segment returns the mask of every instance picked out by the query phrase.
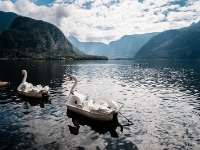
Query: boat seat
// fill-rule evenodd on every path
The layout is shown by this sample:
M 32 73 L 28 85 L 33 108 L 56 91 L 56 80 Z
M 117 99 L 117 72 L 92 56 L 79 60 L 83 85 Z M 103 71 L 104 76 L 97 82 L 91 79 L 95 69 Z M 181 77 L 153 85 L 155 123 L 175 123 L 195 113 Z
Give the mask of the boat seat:
M 101 105 L 97 104 L 93 106 L 96 106 L 94 107 L 90 107 L 90 112 L 99 113 L 108 113 L 112 111 L 106 106 Z
M 88 106 L 89 110 L 93 110 L 91 109 L 95 110 L 98 110 L 100 106 L 99 107 L 98 103 L 95 103 L 92 99 L 88 102 Z
M 108 107 L 113 108 L 117 108 L 117 105 L 115 101 L 111 100 L 109 101 L 108 102 Z
M 84 101 L 83 104 L 83 108 L 89 109 L 88 108 L 88 101 Z
M 18 90 L 23 91 L 25 92 L 26 90 L 26 92 L 32 90 L 33 86 L 30 84 L 21 84 L 18 88 Z
M 108 107 L 108 103 L 104 102 L 105 101 L 93 100 L 92 99 L 88 101 L 88 110 L 89 108 L 90 112 L 99 113 L 109 113 L 111 111 Z

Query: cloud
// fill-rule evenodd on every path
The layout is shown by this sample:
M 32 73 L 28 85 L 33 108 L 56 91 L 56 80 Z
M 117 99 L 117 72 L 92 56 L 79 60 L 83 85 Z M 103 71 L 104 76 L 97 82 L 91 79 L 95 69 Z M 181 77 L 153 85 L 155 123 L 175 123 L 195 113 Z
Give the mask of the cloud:
M 68 18 L 66 17 L 70 16 L 70 12 L 63 6 L 62 5 L 58 5 L 56 8 L 56 12 L 55 10 L 56 15 L 55 15 L 57 20 L 57 24 L 60 26 L 61 26 L 62 20 L 63 19 Z
M 188 12 L 169 12 L 168 17 L 167 15 L 167 20 L 170 22 L 180 21 L 187 20 L 191 20 L 192 19 L 193 21 L 192 17 L 193 19 L 194 12 L 190 11 L 186 11 Z
M 145 33 L 156 32 L 161 32 L 165 30 L 173 29 L 188 26 L 194 22 L 200 21 L 200 0 L 165 0 L 167 1 L 159 0 L 144 0 L 139 2 L 138 0 L 115 0 L 117 1 L 109 0 L 56 0 L 49 6 L 38 6 L 34 4 L 34 1 L 26 0 L 19 0 L 13 3 L 10 1 L 4 1 L 0 0 L 0 10 L 8 12 L 14 12 L 20 15 L 27 16 L 35 19 L 42 20 L 49 22 L 55 25 L 61 29 L 66 36 L 74 36 L 81 41 L 92 41 L 108 43 L 111 41 L 116 40 L 120 38 L 125 35 L 141 34 Z
M 10 1 L 0 1 L 0 9 L 1 11 L 10 12 L 15 12 L 14 6 L 12 2 Z

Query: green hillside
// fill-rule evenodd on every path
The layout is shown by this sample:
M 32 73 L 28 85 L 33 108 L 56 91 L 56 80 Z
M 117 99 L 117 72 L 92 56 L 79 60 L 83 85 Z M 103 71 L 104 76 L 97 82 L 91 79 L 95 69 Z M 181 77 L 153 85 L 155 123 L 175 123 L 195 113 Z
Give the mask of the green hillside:
M 9 29 L 3 31 L 0 35 L 0 58 L 21 58 L 44 59 L 60 59 L 61 57 L 74 59 L 108 59 L 105 57 L 97 56 L 81 55 L 74 51 L 73 49 L 73 45 L 69 42 L 61 31 L 55 26 L 49 23 L 43 21 L 37 20 L 32 19 L 27 17 L 22 17 L 20 16 L 13 20 L 11 24 Z
M 14 13 L 10 12 L 6 12 L 0 11 L 0 33 L 4 30 L 9 28 L 12 21 L 17 17 L 18 17 L 18 15 Z

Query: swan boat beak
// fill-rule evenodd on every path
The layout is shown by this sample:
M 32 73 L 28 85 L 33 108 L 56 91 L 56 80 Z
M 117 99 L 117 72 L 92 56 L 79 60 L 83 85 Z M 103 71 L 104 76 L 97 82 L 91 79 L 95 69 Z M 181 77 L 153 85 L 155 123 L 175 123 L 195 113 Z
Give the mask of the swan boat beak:
M 72 77 L 69 77 L 68 81 L 72 81 Z

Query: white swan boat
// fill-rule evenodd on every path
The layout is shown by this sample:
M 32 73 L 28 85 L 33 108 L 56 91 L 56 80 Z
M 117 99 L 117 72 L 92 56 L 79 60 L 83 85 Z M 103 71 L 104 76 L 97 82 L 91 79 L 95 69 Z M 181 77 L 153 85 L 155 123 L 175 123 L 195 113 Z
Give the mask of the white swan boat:
M 92 99 L 87 99 L 87 97 L 85 95 L 75 92 L 74 91 L 78 83 L 78 80 L 76 76 L 72 75 L 69 80 L 69 81 L 74 80 L 75 82 L 70 92 L 70 93 L 67 105 L 67 109 L 71 111 L 82 115 L 95 120 L 104 121 L 108 121 L 113 119 L 113 115 L 117 113 L 123 106 L 118 106 L 115 101 L 112 100 L 108 101 L 100 101 L 100 100 L 96 98 Z
M 27 73 L 26 70 L 22 70 L 22 74 L 24 75 L 22 82 L 18 87 L 17 91 L 19 95 L 20 94 L 28 97 L 35 98 L 42 98 L 44 96 L 48 96 L 49 94 L 50 88 L 47 86 L 41 87 L 43 86 L 39 85 L 34 86 L 30 83 L 26 82 L 27 77 Z

